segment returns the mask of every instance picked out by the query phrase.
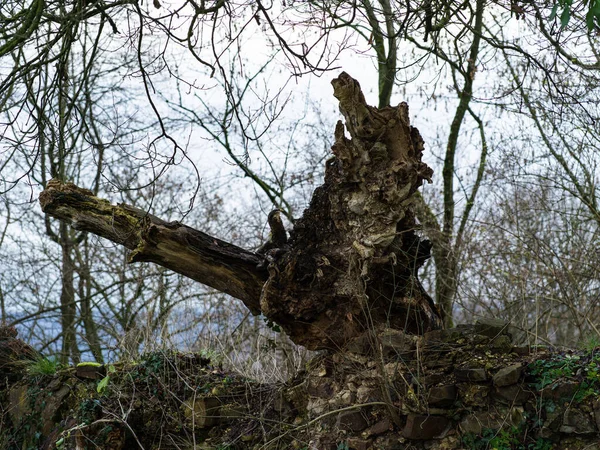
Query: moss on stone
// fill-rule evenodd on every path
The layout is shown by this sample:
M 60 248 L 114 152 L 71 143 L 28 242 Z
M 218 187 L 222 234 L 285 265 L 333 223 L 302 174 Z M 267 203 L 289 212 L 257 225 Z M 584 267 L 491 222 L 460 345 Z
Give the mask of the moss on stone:
M 81 362 L 77 364 L 77 367 L 101 367 L 102 365 L 102 364 L 95 362 Z

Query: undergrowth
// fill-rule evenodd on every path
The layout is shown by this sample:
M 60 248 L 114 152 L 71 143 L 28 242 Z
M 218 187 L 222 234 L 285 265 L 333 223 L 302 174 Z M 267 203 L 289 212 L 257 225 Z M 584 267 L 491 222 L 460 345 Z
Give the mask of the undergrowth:
M 579 387 L 573 398 L 574 402 L 580 402 L 591 396 L 598 396 L 600 391 L 600 352 L 595 350 L 573 353 L 555 354 L 547 359 L 540 359 L 533 362 L 529 365 L 529 373 L 532 378 L 531 384 L 535 389 L 539 391 L 546 388 L 552 389 L 557 386 L 559 382 L 569 380 L 579 383 Z
M 33 376 L 44 376 L 53 375 L 57 373 L 61 366 L 57 359 L 53 357 L 47 358 L 42 356 L 28 364 L 27 369 L 28 375 Z

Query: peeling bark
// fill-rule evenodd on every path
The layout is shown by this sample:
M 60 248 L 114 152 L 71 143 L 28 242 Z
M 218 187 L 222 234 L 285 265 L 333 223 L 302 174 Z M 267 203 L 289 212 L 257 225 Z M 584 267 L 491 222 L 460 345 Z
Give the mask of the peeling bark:
M 389 326 L 419 334 L 441 327 L 440 318 L 431 299 L 423 289 L 417 277 L 417 270 L 430 255 L 430 243 L 421 240 L 415 232 L 417 226 L 412 209 L 413 195 L 424 180 L 429 180 L 434 172 L 421 161 L 424 144 L 418 130 L 409 124 L 407 104 L 379 109 L 367 105 L 358 82 L 343 72 L 332 84 L 346 123 L 338 122 L 335 132 L 334 155 L 327 163 L 324 185 L 316 189 L 309 207 L 295 224 L 287 252 L 269 267 L 270 275 L 261 299 L 261 312 L 282 326 L 293 340 L 310 348 L 339 347 L 365 329 Z M 345 136 L 345 130 L 350 134 L 351 140 Z
M 430 243 L 419 238 L 413 210 L 414 193 L 434 172 L 421 160 L 424 144 L 417 129 L 410 126 L 407 103 L 379 109 L 367 105 L 358 82 L 343 72 L 332 84 L 346 122 L 337 122 L 333 155 L 327 162 L 324 184 L 316 189 L 309 206 L 295 223 L 289 240 L 278 248 L 269 249 L 264 256 L 249 252 L 176 222 L 169 223 L 126 205 L 114 206 L 73 185 L 52 181 L 39 197 L 44 212 L 69 223 L 76 228 L 97 234 L 132 250 L 130 262 L 147 261 L 154 262 L 242 300 L 253 313 L 260 312 L 283 328 L 293 341 L 310 349 L 340 349 L 351 339 L 365 331 L 388 326 L 419 334 L 442 327 L 439 314 L 417 277 L 417 271 L 430 255 Z

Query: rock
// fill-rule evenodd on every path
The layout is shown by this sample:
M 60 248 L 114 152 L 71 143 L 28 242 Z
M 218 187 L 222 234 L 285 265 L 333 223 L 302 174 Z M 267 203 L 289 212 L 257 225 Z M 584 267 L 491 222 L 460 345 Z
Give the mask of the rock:
M 100 364 L 92 363 L 79 363 L 76 368 L 76 376 L 83 379 L 99 380 L 105 377 L 107 372 L 105 366 Z
M 344 411 L 338 415 L 336 425 L 339 430 L 342 430 L 354 432 L 359 432 L 363 430 L 368 427 L 368 423 L 363 414 L 360 410 L 355 411 Z
M 9 406 L 10 404 L 9 412 L 12 423 L 16 426 L 20 423 L 24 416 L 31 413 L 31 407 L 27 395 L 27 386 L 17 385 L 10 389 L 9 394 Z
M 62 384 L 59 388 L 51 392 L 42 389 L 35 394 L 28 394 L 28 390 L 26 386 L 20 385 L 15 386 L 8 392 L 8 396 L 10 404 L 9 412 L 12 423 L 16 426 L 23 420 L 27 420 L 27 415 L 35 416 L 41 425 L 40 432 L 44 435 L 49 435 L 56 425 L 56 422 L 60 421 L 61 415 L 66 406 L 65 399 L 71 391 L 69 384 Z M 34 404 L 32 409 L 32 399 L 35 399 Z
M 484 368 L 456 368 L 454 373 L 458 381 L 481 382 L 485 381 L 488 379 L 486 371 Z
M 550 440 L 554 440 L 556 439 L 556 435 L 554 431 L 550 428 L 546 426 L 542 426 L 538 432 L 538 436 L 543 439 Z
M 461 433 L 465 434 L 470 433 L 476 435 L 480 435 L 482 431 L 483 427 L 481 423 L 475 416 L 476 415 L 471 414 L 462 419 L 459 425 L 460 427 Z
M 54 377 L 46 387 L 46 391 L 47 390 L 52 392 L 58 390 L 64 383 L 64 381 L 59 377 Z
M 427 387 L 434 385 L 436 385 L 442 382 L 446 379 L 446 375 L 442 373 L 431 373 L 433 374 L 429 374 L 422 377 L 422 383 Z
M 327 378 L 317 378 L 313 377 L 308 380 L 308 384 L 307 391 L 310 396 L 321 398 L 330 398 L 333 396 L 334 392 L 333 382 Z
M 248 417 L 248 408 L 236 403 L 221 405 L 218 410 L 219 412 L 219 422 L 226 422 L 230 421 L 244 417 Z
M 371 441 L 366 439 L 354 438 L 349 438 L 346 442 L 347 445 L 350 450 L 368 450 L 371 445 Z
M 427 413 L 431 415 L 451 417 L 452 415 L 452 411 L 444 408 L 438 407 L 430 407 L 427 409 Z
M 416 347 L 416 341 L 414 336 L 408 335 L 401 331 L 392 329 L 387 329 L 382 332 L 378 336 L 381 343 L 384 356 L 401 356 L 404 360 L 408 358 L 412 360 Z
M 57 450 L 56 442 L 62 438 L 62 432 L 68 429 L 75 428 L 78 424 L 74 418 L 70 417 L 61 423 L 59 427 L 55 427 L 52 431 L 46 438 L 43 444 L 41 445 L 40 450 Z M 72 441 L 75 441 L 74 437 L 72 437 Z M 66 439 L 66 441 L 71 441 L 71 439 Z M 75 447 L 75 445 L 72 446 Z
M 204 398 L 197 398 L 193 400 L 184 401 L 181 406 L 185 417 L 195 428 L 204 428 L 213 426 L 219 423 L 220 413 L 220 403 L 218 399 L 213 397 L 208 397 Z
M 596 400 L 595 402 L 594 400 L 593 406 L 594 416 L 597 428 L 600 430 L 600 400 Z
M 457 394 L 457 390 L 455 385 L 447 385 L 445 386 L 438 386 L 430 388 L 429 393 L 428 399 L 428 403 L 430 406 L 443 407 L 452 405 L 456 399 Z
M 544 388 L 540 393 L 541 397 L 547 399 L 558 400 L 562 399 L 570 402 L 581 386 L 580 382 L 571 381 L 561 381 L 556 384 L 552 384 Z
M 514 345 L 524 346 L 529 344 L 530 335 L 529 335 L 528 331 L 512 325 L 509 325 L 507 332 L 511 339 Z
M 447 433 L 451 423 L 448 418 L 441 416 L 426 415 L 408 414 L 406 424 L 402 432 L 403 436 L 409 439 L 424 440 L 438 438 L 443 438 Z
M 441 343 L 447 343 L 455 345 L 458 343 L 467 343 L 468 339 L 474 334 L 471 326 L 458 326 L 457 327 L 448 329 L 430 331 L 424 334 L 423 336 L 425 348 L 429 350 L 433 347 L 435 347 Z
M 457 385 L 459 392 L 459 398 L 463 403 L 464 405 L 471 406 L 475 406 L 479 407 L 487 402 L 487 397 L 489 393 L 490 387 L 483 385 L 460 384 Z
M 515 384 L 518 382 L 523 371 L 523 366 L 519 364 L 520 365 L 513 365 L 500 369 L 493 377 L 493 382 L 495 386 L 506 386 Z
M 373 425 L 367 430 L 363 433 L 368 437 L 377 435 L 382 434 L 390 430 L 391 424 L 390 419 L 386 417 Z
M 568 408 L 563 415 L 563 422 L 560 428 L 560 433 L 571 434 L 580 434 L 578 435 L 596 433 L 597 429 L 595 424 L 589 414 L 580 410 L 572 408 Z
M 497 352 L 502 353 L 510 353 L 512 350 L 512 341 L 510 337 L 506 335 L 500 335 L 492 340 L 490 343 L 490 347 Z
M 519 356 L 526 356 L 530 355 L 531 351 L 531 347 L 528 345 L 519 345 L 517 346 L 513 346 L 511 350 L 511 352 L 516 354 Z
M 504 403 L 510 404 L 520 405 L 524 404 L 532 395 L 531 391 L 524 390 L 521 385 L 512 385 L 508 386 L 496 387 L 495 390 L 496 397 L 499 397 L 500 401 Z
M 505 421 L 499 415 L 489 412 L 483 412 L 475 412 L 463 418 L 459 425 L 462 433 L 472 433 L 476 435 L 481 435 L 484 429 L 489 429 L 496 430 L 500 429 Z
M 52 394 L 45 397 L 43 404 L 45 404 L 41 414 L 42 422 L 42 433 L 48 436 L 58 421 L 60 423 L 61 413 L 67 406 L 65 401 L 64 401 L 71 391 L 70 385 L 64 384 Z
M 563 413 L 564 413 L 563 409 L 557 406 L 551 401 L 546 401 L 542 406 L 542 414 L 543 415 L 539 416 L 544 418 L 543 427 L 547 428 L 553 432 L 557 432 L 562 424 Z
M 485 318 L 476 321 L 475 326 L 475 333 L 487 336 L 491 338 L 495 338 L 503 334 L 508 335 L 509 323 L 499 319 Z
M 440 353 L 430 352 L 424 357 L 422 363 L 424 367 L 428 369 L 445 368 L 451 367 L 454 363 L 455 354 L 451 353 L 441 354 Z

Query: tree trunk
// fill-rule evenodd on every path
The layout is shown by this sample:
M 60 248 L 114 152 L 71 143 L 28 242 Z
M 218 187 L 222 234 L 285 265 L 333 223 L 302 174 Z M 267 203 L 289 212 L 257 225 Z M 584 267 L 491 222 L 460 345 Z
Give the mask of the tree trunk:
M 61 278 L 61 292 L 60 296 L 62 339 L 62 346 L 60 358 L 62 364 L 67 364 L 70 357 L 75 364 L 80 361 L 80 352 L 77 345 L 76 322 L 76 307 L 74 282 L 75 266 L 72 257 L 74 242 L 70 235 L 70 231 L 64 223 L 61 223 L 59 234 L 59 241 L 62 251 Z
M 75 249 L 78 262 L 78 269 L 79 283 L 78 287 L 80 302 L 80 314 L 85 333 L 85 337 L 96 362 L 100 363 L 104 363 L 104 359 L 96 321 L 94 317 L 94 310 L 91 292 L 92 279 L 90 274 L 89 245 L 87 237 L 80 247 Z
M 457 289 L 457 261 L 454 253 L 455 247 L 451 241 L 451 237 L 446 234 L 440 234 L 437 243 L 437 250 L 434 254 L 436 265 L 436 303 L 446 328 L 451 328 L 454 326 L 452 310 Z
M 263 255 L 252 253 L 176 222 L 169 223 L 126 205 L 115 206 L 74 185 L 51 181 L 39 198 L 45 212 L 82 230 L 89 231 L 132 249 L 129 261 L 151 261 L 240 299 L 254 313 L 261 313 L 281 326 L 294 342 L 310 349 L 339 348 L 366 330 L 390 327 L 418 334 L 442 327 L 439 315 L 417 277 L 417 271 L 430 255 L 430 243 L 419 238 L 412 206 L 414 194 L 423 181 L 431 179 L 432 170 L 421 161 L 424 143 L 417 129 L 410 126 L 407 104 L 379 109 L 367 105 L 357 81 L 343 72 L 332 84 L 347 126 L 338 121 L 335 132 L 334 156 L 327 161 L 324 184 L 315 190 L 310 205 L 295 223 L 289 240 L 279 242 Z

